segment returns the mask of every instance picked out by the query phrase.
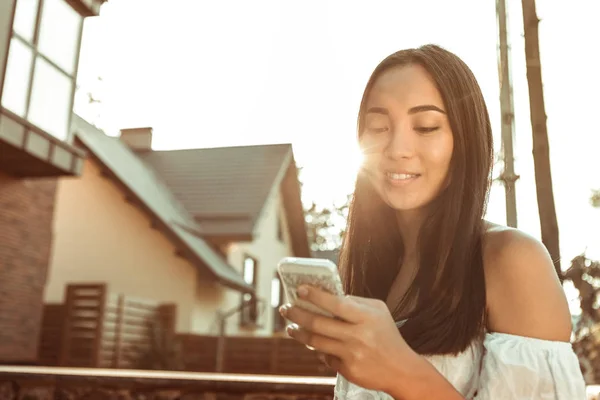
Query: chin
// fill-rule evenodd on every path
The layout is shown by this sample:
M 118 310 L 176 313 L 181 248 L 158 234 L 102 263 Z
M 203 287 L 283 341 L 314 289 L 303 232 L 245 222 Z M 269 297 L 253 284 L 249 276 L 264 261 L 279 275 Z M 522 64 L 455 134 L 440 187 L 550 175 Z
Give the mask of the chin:
M 432 202 L 435 196 L 431 196 L 423 195 L 423 193 L 395 193 L 384 189 L 380 192 L 382 200 L 391 208 L 396 211 L 405 212 L 412 212 L 426 209 Z
M 422 208 L 426 203 L 423 198 L 413 191 L 412 193 L 408 192 L 399 193 L 399 192 L 393 189 L 391 190 L 383 185 L 380 186 L 378 191 L 383 202 L 395 210 L 402 211 L 408 211 Z
M 402 200 L 398 200 L 394 201 L 394 200 L 389 199 L 384 202 L 389 206 L 396 211 L 401 211 L 406 212 L 419 210 L 425 208 L 426 204 L 421 202 L 417 202 Z

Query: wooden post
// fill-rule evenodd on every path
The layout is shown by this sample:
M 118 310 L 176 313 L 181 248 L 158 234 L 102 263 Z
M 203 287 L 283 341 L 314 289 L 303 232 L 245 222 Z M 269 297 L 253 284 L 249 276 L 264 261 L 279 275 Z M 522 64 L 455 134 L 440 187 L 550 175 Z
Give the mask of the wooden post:
M 559 233 L 553 193 L 551 169 L 549 154 L 549 142 L 546 123 L 546 116 L 544 100 L 540 57 L 539 50 L 538 19 L 536 9 L 535 0 L 522 0 L 526 63 L 530 105 L 530 116 L 532 128 L 534 165 L 537 199 L 540 221 L 542 241 L 549 252 L 561 282 L 564 281 L 560 263 Z
M 221 312 L 217 311 L 217 318 L 219 322 L 219 334 L 217 339 L 216 360 L 216 372 L 224 372 L 225 345 L 225 332 L 226 318 Z
M 93 367 L 98 367 L 101 365 L 102 343 L 104 327 L 104 322 L 106 313 L 107 291 L 107 285 L 103 283 L 98 285 L 99 294 L 98 295 L 98 303 L 99 305 L 95 339 L 94 362 Z
M 158 306 L 157 310 L 159 317 L 161 320 L 161 326 L 166 329 L 166 334 L 172 337 L 176 334 L 176 322 L 177 308 L 176 304 L 172 303 L 166 303 Z
M 65 288 L 65 293 L 64 316 L 62 336 L 61 340 L 60 351 L 58 359 L 58 366 L 68 366 L 69 357 L 71 340 L 71 326 L 73 311 L 73 289 L 72 285 L 67 285 Z
M 113 355 L 112 368 L 121 368 L 122 348 L 122 332 L 123 328 L 124 308 L 125 299 L 123 293 L 118 295 L 116 314 L 115 329 L 115 339 L 114 344 Z
M 506 208 L 506 218 L 508 226 L 516 228 L 517 224 L 516 191 L 515 181 L 519 178 L 514 171 L 514 157 L 513 146 L 514 124 L 514 110 L 512 94 L 512 87 L 510 71 L 510 63 L 507 28 L 508 20 L 505 0 L 497 0 L 496 6 L 499 34 L 499 68 L 501 119 L 502 150 L 504 170 L 500 178 L 503 182 L 505 190 Z

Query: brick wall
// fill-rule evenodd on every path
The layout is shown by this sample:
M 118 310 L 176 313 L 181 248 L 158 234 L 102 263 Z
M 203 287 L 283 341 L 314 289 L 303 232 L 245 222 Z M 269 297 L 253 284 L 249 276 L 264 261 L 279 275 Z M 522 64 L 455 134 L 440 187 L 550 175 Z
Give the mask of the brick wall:
M 49 262 L 52 238 L 52 222 L 57 179 L 48 179 L 34 180 L 13 178 L 0 171 L 0 363 L 33 363 L 36 359 L 43 300 L 43 295 Z

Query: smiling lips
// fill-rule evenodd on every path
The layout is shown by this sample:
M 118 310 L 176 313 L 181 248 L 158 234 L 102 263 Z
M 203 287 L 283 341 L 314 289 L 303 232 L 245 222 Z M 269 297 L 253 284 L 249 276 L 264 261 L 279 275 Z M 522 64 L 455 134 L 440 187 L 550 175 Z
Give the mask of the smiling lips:
M 398 185 L 405 185 L 409 183 L 414 182 L 421 174 L 417 174 L 408 172 L 393 172 L 387 171 L 385 174 L 387 181 L 393 185 L 397 186 Z

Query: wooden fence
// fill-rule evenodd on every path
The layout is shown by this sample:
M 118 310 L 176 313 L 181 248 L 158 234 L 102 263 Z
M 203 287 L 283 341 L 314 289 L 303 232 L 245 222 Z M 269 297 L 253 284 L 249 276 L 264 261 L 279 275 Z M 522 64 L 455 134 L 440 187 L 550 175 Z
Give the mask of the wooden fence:
M 329 370 L 317 357 L 316 353 L 308 349 L 296 341 L 286 337 L 225 337 L 221 372 L 217 370 L 218 361 L 218 337 L 188 334 L 177 336 L 180 341 L 183 357 L 183 363 L 187 371 L 265 374 L 305 376 L 334 376 L 333 371 Z
M 45 304 L 38 364 L 48 366 L 155 369 L 166 370 L 184 370 L 192 372 L 211 372 L 319 376 L 333 376 L 332 372 L 318 359 L 316 353 L 288 337 L 223 337 L 189 334 L 175 334 L 176 306 L 171 304 L 160 304 L 142 299 L 109 293 L 106 284 L 72 284 L 67 286 L 64 304 Z M 222 346 L 219 352 L 219 340 Z
M 39 354 L 40 364 L 45 365 L 80 367 L 128 368 L 137 367 L 137 363 L 157 346 L 152 342 L 158 335 L 167 336 L 174 333 L 175 313 L 175 306 L 158 303 L 122 295 L 110 294 L 105 284 L 72 284 L 67 286 L 65 304 L 45 304 Z M 169 332 L 154 333 L 159 329 L 164 329 Z

